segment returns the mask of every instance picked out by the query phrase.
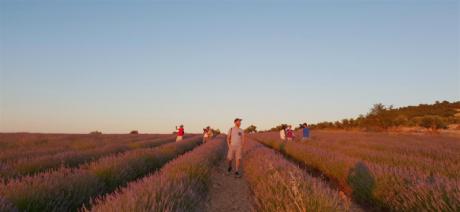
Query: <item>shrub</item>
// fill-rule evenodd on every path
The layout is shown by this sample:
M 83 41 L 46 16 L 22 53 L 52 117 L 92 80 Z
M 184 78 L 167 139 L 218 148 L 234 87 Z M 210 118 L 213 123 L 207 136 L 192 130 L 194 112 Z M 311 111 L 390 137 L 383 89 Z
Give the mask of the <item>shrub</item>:
M 422 127 L 429 129 L 446 129 L 447 127 L 447 122 L 446 124 L 442 117 L 438 116 L 424 116 L 420 118 L 419 125 Z
M 286 124 L 281 124 L 277 126 L 270 129 L 269 131 L 272 132 L 276 132 L 274 131 L 278 132 L 282 130 L 282 129 L 286 129 L 288 125 Z
M 212 129 L 213 135 L 220 135 L 221 133 L 220 129 Z
M 251 125 L 244 130 L 246 134 L 247 133 L 256 133 L 257 131 L 257 127 L 253 125 Z
M 393 106 L 386 106 L 380 103 L 374 105 L 366 116 L 360 115 L 356 120 L 350 119 L 343 119 L 342 121 L 330 122 L 322 122 L 311 125 L 312 129 L 326 129 L 324 128 L 337 129 L 358 128 L 375 131 L 385 130 L 393 127 L 404 126 L 415 126 L 415 124 L 420 123 L 420 126 L 433 129 L 445 129 L 450 124 L 460 123 L 460 119 L 455 118 L 455 115 L 460 107 L 460 101 L 450 103 L 446 101 L 442 102 L 438 102 L 430 105 L 426 104 L 421 104 L 417 106 L 410 106 L 398 108 L 394 108 Z M 421 124 L 419 119 L 423 119 Z

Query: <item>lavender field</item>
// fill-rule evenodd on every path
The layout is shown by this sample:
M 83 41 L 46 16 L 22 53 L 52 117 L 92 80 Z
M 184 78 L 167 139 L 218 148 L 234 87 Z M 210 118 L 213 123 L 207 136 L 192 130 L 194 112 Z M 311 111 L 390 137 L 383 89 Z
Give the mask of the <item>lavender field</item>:
M 22 136 L 2 135 L 0 142 L 2 146 L 1 157 L 0 211 L 214 211 L 205 206 L 212 200 L 222 205 L 220 198 L 233 200 L 232 196 L 241 195 L 241 200 L 250 203 L 251 208 L 235 208 L 223 211 L 391 211 L 460 211 L 460 146 L 458 136 L 445 134 L 427 135 L 376 133 L 349 131 L 313 131 L 311 141 L 282 142 L 278 137 L 278 133 L 256 133 L 249 136 L 243 151 L 243 178 L 235 179 L 229 175 L 215 176 L 216 171 L 226 167 L 225 157 L 226 153 L 225 135 L 220 135 L 203 145 L 201 135 L 187 135 L 182 142 L 174 142 L 174 135 L 48 135 L 30 135 Z M 231 178 L 236 184 L 246 186 L 249 192 L 241 191 L 238 185 L 232 193 L 215 198 L 212 194 L 228 192 L 228 188 L 222 188 Z
M 189 135 L 181 142 L 172 142 L 171 136 L 135 136 L 127 135 L 121 140 L 114 141 L 114 145 L 127 145 L 131 147 L 125 151 L 109 153 L 103 151 L 93 157 L 89 157 L 77 166 L 66 166 L 64 159 L 58 168 L 47 169 L 48 163 L 33 163 L 38 171 L 32 175 L 18 176 L 2 179 L 0 186 L 1 208 L 12 207 L 20 211 L 73 211 L 88 203 L 92 197 L 112 192 L 132 181 L 142 177 L 160 168 L 169 161 L 182 154 L 194 148 L 201 143 L 201 136 Z M 78 154 L 85 154 L 88 150 L 80 150 Z M 46 145 L 42 145 L 41 149 L 46 149 Z M 62 157 L 71 160 L 73 157 Z M 55 148 L 53 143 L 49 148 Z M 2 161 L 2 167 L 7 167 Z M 69 142 L 63 142 L 64 146 Z M 102 149 L 105 143 L 101 143 Z M 54 157 L 51 153 L 48 157 Z M 12 169 L 18 168 L 13 165 Z M 93 148 L 94 153 L 97 148 Z
M 375 210 L 392 211 L 460 211 L 460 138 L 454 135 L 421 135 L 355 132 L 335 131 L 319 131 L 314 133 L 312 140 L 305 142 L 282 142 L 276 133 L 255 134 L 253 138 L 261 143 L 278 151 L 303 166 L 311 172 L 318 173 L 324 176 L 339 189 L 358 202 Z

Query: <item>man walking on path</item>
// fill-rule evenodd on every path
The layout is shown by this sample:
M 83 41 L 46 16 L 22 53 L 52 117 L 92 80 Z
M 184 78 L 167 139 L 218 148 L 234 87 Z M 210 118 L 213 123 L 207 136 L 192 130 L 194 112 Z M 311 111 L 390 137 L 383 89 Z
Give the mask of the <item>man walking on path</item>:
M 237 118 L 233 121 L 235 126 L 231 128 L 228 132 L 227 136 L 228 152 L 227 156 L 229 168 L 228 166 L 228 172 L 231 173 L 232 171 L 232 167 L 233 159 L 235 159 L 236 166 L 235 169 L 235 173 L 236 177 L 240 177 L 241 176 L 239 172 L 240 161 L 242 157 L 242 149 L 244 145 L 245 141 L 245 139 L 244 130 L 240 128 L 242 119 Z
M 307 123 L 304 123 L 302 126 L 302 130 L 303 134 L 302 141 L 306 141 L 310 140 L 310 129 L 308 127 Z
M 183 137 L 185 133 L 184 128 L 183 124 L 182 126 L 181 124 L 179 128 L 178 129 L 176 125 L 177 135 L 176 142 L 184 140 L 183 139 Z

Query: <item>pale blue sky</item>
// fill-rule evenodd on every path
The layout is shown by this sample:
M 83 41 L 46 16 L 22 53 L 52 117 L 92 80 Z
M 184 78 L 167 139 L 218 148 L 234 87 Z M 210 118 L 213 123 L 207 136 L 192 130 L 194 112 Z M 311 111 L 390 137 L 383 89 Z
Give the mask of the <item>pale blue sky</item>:
M 176 124 L 184 123 L 188 130 L 198 132 L 205 124 L 228 130 L 234 117 L 243 117 L 245 126 L 254 124 L 262 128 L 268 128 L 280 123 L 315 122 L 353 117 L 366 112 L 372 104 L 380 102 L 400 106 L 434 102 L 436 100 L 460 100 L 460 1 L 191 1 L 69 1 L 0 1 L 0 131 L 65 132 L 85 133 L 94 130 L 106 132 L 125 132 L 135 129 L 145 132 L 171 132 Z

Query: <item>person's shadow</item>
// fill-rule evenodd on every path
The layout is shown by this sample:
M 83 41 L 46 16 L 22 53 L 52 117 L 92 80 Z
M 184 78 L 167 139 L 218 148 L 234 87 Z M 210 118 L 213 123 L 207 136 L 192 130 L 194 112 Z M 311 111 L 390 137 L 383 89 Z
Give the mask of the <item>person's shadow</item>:
M 372 174 L 366 164 L 360 161 L 360 162 L 356 163 L 354 167 L 349 171 L 348 179 L 348 183 L 352 190 L 352 194 L 353 198 L 360 202 L 365 203 L 369 203 L 373 202 L 374 198 L 373 191 L 375 187 L 375 180 Z

